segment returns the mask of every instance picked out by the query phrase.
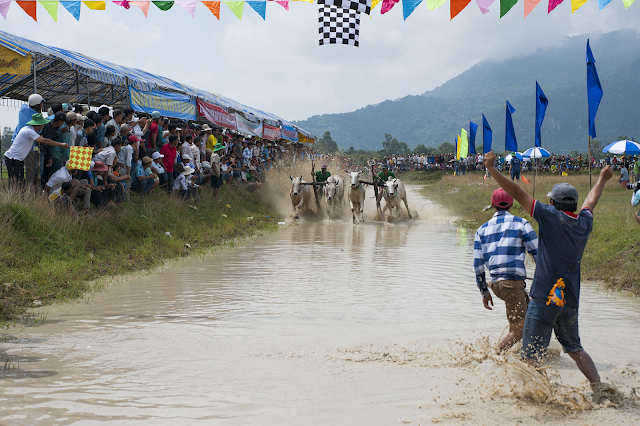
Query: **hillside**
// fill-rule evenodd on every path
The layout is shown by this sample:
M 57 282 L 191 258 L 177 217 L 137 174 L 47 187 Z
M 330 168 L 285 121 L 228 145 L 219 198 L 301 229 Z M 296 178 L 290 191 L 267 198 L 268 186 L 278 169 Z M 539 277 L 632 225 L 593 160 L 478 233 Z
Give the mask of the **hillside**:
M 386 132 L 413 147 L 419 144 L 436 147 L 445 140 L 451 142 L 463 125 L 468 131 L 469 119 L 479 125 L 477 142 L 482 141 L 481 110 L 493 129 L 494 149 L 502 150 L 504 146 L 505 101 L 509 100 L 516 109 L 513 117 L 519 148 L 524 149 L 533 146 L 535 117 L 535 80 L 539 82 L 550 102 L 542 128 L 542 145 L 555 153 L 568 153 L 573 150 L 586 151 L 587 137 L 587 108 L 585 51 L 587 38 L 591 39 L 591 44 L 604 93 L 596 120 L 597 137 L 605 143 L 616 140 L 618 135 L 640 138 L 640 36 L 634 31 L 618 31 L 613 33 L 584 35 L 569 38 L 558 48 L 539 50 L 533 55 L 500 62 L 485 60 L 442 85 L 420 96 L 408 96 L 395 101 L 387 101 L 347 113 L 314 116 L 295 124 L 319 136 L 328 130 L 341 148 L 380 149 Z

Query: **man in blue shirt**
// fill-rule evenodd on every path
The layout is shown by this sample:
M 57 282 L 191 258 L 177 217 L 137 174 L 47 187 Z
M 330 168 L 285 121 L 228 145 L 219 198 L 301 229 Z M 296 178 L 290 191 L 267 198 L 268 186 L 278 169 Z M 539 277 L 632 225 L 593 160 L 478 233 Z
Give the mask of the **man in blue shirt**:
M 530 365 L 537 367 L 549 344 L 552 330 L 565 351 L 576 363 L 580 370 L 590 382 L 595 394 L 615 394 L 615 388 L 607 384 L 601 383 L 599 374 L 592 359 L 581 346 L 578 330 L 578 317 L 580 282 L 580 262 L 593 226 L 593 210 L 597 204 L 606 183 L 612 176 L 611 166 L 603 168 L 595 185 L 586 197 L 579 214 L 575 214 L 578 201 L 578 193 L 571 185 L 564 183 L 556 184 L 548 195 L 551 204 L 545 204 L 535 200 L 515 183 L 498 172 L 494 166 L 496 155 L 492 152 L 485 155 L 485 165 L 491 172 L 498 184 L 519 202 L 525 211 L 529 212 L 539 225 L 539 249 L 536 272 L 531 289 L 531 299 L 526 316 L 523 337 L 523 359 Z
M 493 301 L 488 288 L 490 287 L 495 295 L 505 302 L 507 315 L 509 323 L 509 332 L 499 344 L 498 351 L 502 352 L 508 349 L 522 338 L 526 312 L 529 299 L 525 289 L 525 281 L 526 275 L 525 260 L 526 252 L 530 253 L 535 259 L 537 254 L 538 238 L 532 227 L 525 219 L 513 215 L 509 212 L 513 204 L 513 198 L 502 189 L 498 188 L 494 192 L 491 200 L 492 206 L 496 211 L 491 220 L 482 225 L 476 233 L 474 244 L 474 268 L 476 275 L 476 281 L 483 297 L 483 303 L 486 309 L 492 310 Z M 490 273 L 490 284 L 487 284 L 485 277 L 485 265 Z
M 511 160 L 511 180 L 520 180 L 521 166 L 521 162 L 513 152 Z

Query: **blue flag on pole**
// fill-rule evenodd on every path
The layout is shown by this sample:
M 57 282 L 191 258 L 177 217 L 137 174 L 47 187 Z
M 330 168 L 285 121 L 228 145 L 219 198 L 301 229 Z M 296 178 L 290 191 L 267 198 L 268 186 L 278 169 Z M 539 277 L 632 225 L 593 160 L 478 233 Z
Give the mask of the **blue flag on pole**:
M 586 56 L 587 64 L 587 83 L 588 99 L 589 121 L 589 136 L 596 137 L 595 124 L 595 117 L 603 94 L 603 90 L 599 79 L 595 65 L 595 60 L 592 54 L 588 39 L 587 44 Z
M 506 103 L 506 116 L 505 139 L 505 151 L 517 152 L 517 142 L 511 114 L 516 111 L 508 101 Z
M 545 116 L 547 106 L 549 102 L 543 91 L 536 80 L 536 103 L 535 142 L 535 147 L 541 147 L 541 133 L 540 129 Z
M 477 154 L 475 145 L 475 141 L 477 129 L 478 126 L 474 123 L 470 122 L 469 142 L 468 153 L 470 155 L 475 155 Z
M 485 114 L 482 114 L 483 124 L 483 154 L 487 154 L 486 153 L 491 151 L 492 143 L 492 130 L 484 115 Z

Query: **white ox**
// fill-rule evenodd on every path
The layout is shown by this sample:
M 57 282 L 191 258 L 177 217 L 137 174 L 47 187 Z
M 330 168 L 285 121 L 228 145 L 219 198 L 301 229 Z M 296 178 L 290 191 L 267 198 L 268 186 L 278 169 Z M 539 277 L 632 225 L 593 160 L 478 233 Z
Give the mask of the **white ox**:
M 344 203 L 345 183 L 344 179 L 340 176 L 332 175 L 327 179 L 327 183 L 324 187 L 324 195 L 326 199 L 327 205 L 327 213 L 329 218 L 331 218 L 331 210 L 333 207 L 340 208 Z
M 311 191 L 308 185 L 304 185 L 305 181 L 303 180 L 302 176 L 294 178 L 290 176 L 292 183 L 292 187 L 290 192 L 290 196 L 293 208 L 295 214 L 295 218 L 298 219 L 299 215 L 301 209 L 309 206 L 311 195 Z
M 354 224 L 359 223 L 356 219 L 356 214 L 359 213 L 360 218 L 360 222 L 364 222 L 363 209 L 365 197 L 365 189 L 364 185 L 360 182 L 360 178 L 363 172 L 348 172 L 350 176 L 351 183 L 349 193 L 349 200 L 351 204 L 351 208 L 353 219 Z
M 383 192 L 386 203 L 382 213 L 383 214 L 388 208 L 391 215 L 393 212 L 393 208 L 397 209 L 397 213 L 399 214 L 401 210 L 401 200 L 403 201 L 407 211 L 409 219 L 413 218 L 408 207 L 406 192 L 404 185 L 400 179 L 395 178 L 391 178 L 386 182 L 384 183 L 385 187 Z

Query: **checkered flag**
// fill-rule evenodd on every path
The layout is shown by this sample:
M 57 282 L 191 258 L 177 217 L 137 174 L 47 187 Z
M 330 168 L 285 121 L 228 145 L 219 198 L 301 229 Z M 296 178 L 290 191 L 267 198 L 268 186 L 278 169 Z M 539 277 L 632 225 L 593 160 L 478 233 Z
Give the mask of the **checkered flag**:
M 330 44 L 342 44 L 359 46 L 359 34 L 360 12 L 348 9 L 339 8 L 335 6 L 319 6 L 319 45 Z
M 317 0 L 318 5 L 330 6 L 334 6 L 338 8 L 354 10 L 355 11 L 367 14 L 370 14 L 372 0 Z

